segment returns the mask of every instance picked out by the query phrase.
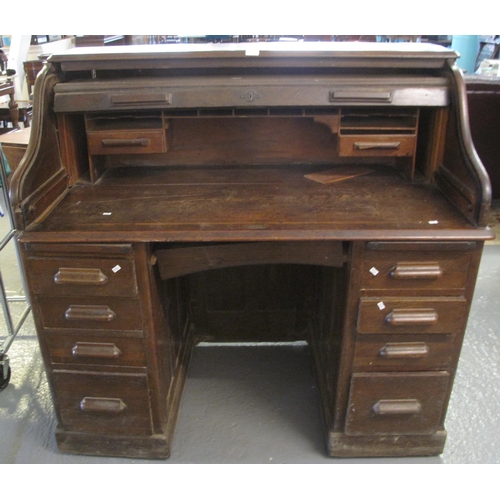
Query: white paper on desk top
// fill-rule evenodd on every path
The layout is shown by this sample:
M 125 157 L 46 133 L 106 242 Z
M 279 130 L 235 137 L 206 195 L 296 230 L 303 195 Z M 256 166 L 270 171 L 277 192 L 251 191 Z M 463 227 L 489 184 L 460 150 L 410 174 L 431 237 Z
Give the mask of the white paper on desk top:
M 250 48 L 245 50 L 245 56 L 259 56 L 260 52 L 260 50 L 256 48 Z

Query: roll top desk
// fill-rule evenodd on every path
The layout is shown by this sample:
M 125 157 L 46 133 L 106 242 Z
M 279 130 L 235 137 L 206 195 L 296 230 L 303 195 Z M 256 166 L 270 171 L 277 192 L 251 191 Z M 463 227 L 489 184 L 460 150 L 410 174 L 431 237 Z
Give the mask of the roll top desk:
M 471 143 L 462 75 L 455 65 L 456 52 L 426 44 L 311 43 L 190 45 L 78 49 L 51 56 L 35 83 L 32 133 L 27 153 L 10 182 L 10 199 L 16 215 L 17 236 L 39 340 L 58 421 L 56 436 L 61 452 L 167 459 L 192 346 L 201 341 L 308 341 L 313 355 L 326 433 L 327 453 L 333 457 L 439 455 L 445 444 L 444 420 L 467 321 L 484 240 L 492 238 L 487 222 L 491 194 L 489 180 Z

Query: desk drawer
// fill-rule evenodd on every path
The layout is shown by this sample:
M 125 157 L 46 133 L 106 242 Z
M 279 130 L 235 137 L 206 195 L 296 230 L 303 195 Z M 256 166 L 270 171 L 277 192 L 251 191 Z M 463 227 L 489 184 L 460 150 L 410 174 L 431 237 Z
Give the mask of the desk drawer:
M 389 335 L 370 335 L 368 336 L 360 336 L 356 342 L 353 367 L 353 371 L 357 372 L 378 371 L 425 371 L 450 369 L 454 353 L 454 335 L 434 335 L 430 336 L 414 335 L 400 335 L 396 337 Z
M 89 153 L 95 155 L 124 154 L 139 154 L 162 153 L 167 152 L 167 146 L 165 134 L 162 129 L 152 130 L 132 129 L 134 130 L 100 131 L 87 132 L 88 146 Z
M 139 301 L 133 299 L 110 297 L 55 297 L 46 296 L 37 298 L 40 306 L 42 321 L 45 328 L 96 330 L 142 330 L 142 324 Z
M 462 331 L 466 324 L 468 309 L 465 297 L 408 297 L 404 298 L 384 297 L 377 298 L 362 298 L 360 302 L 357 329 L 358 333 L 365 334 L 373 334 L 386 333 L 393 334 L 416 333 L 440 334 L 455 333 Z
M 348 157 L 385 157 L 389 156 L 406 157 L 414 155 L 416 139 L 414 135 L 387 135 L 357 134 L 355 135 L 344 135 L 339 137 L 339 156 Z
M 137 295 L 137 285 L 133 260 L 117 259 L 97 259 L 63 257 L 59 258 L 50 258 L 28 257 L 27 263 L 32 282 L 32 286 L 34 294 L 72 296 L 81 295 L 104 296 L 122 296 L 131 297 Z
M 354 435 L 393 434 L 433 434 L 442 427 L 446 407 L 450 377 L 447 372 L 426 372 L 422 373 L 393 374 L 383 373 L 376 374 L 355 373 L 351 381 L 349 402 L 346 423 L 346 434 Z
M 103 335 L 75 334 L 68 332 L 57 333 L 47 332 L 45 337 L 49 350 L 51 364 L 69 364 L 86 365 L 144 367 L 146 364 L 143 339 L 139 337 L 126 337 L 110 334 Z
M 55 370 L 51 378 L 55 391 L 57 404 L 60 416 L 60 422 L 65 431 L 88 432 L 100 434 L 137 435 L 150 435 L 152 430 L 147 379 L 145 374 L 84 373 L 75 371 Z
M 461 253 L 404 251 L 400 252 L 372 252 L 368 251 L 365 256 L 361 276 L 361 289 L 399 290 L 416 289 L 422 290 L 441 289 L 464 289 L 471 261 L 472 253 L 468 252 Z

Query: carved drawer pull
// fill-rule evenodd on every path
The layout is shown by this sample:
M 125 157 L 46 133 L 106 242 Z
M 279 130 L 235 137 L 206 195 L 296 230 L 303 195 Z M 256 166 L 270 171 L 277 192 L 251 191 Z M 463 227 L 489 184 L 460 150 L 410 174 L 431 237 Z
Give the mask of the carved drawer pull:
M 108 280 L 107 276 L 99 269 L 95 268 L 60 268 L 54 277 L 54 282 L 59 285 L 97 285 L 97 286 L 106 284 Z
M 149 138 L 138 138 L 134 139 L 101 139 L 101 143 L 103 147 L 145 147 L 149 146 L 150 142 Z
M 429 352 L 429 347 L 423 342 L 415 342 L 411 343 L 388 343 L 381 348 L 378 355 L 386 359 L 415 358 L 422 358 L 427 356 Z
M 70 306 L 65 313 L 65 318 L 69 320 L 79 320 L 104 321 L 110 321 L 116 318 L 116 313 L 107 306 L 93 305 L 70 305 Z
M 122 413 L 128 407 L 121 399 L 117 398 L 105 398 L 89 397 L 85 397 L 80 403 L 80 409 L 85 412 L 89 412 L 110 413 L 115 414 Z
M 437 279 L 442 277 L 443 272 L 438 263 L 416 264 L 409 263 L 403 264 L 398 263 L 395 268 L 390 271 L 390 277 L 396 279 Z
M 421 309 L 395 309 L 386 316 L 385 321 L 392 326 L 423 326 L 435 324 L 438 320 L 438 314 L 435 309 L 427 308 L 423 308 Z
M 77 342 L 72 349 L 73 356 L 80 358 L 86 358 L 88 357 L 95 358 L 116 359 L 120 357 L 122 353 L 118 347 L 114 344 L 110 343 L 97 343 Z
M 383 149 L 396 150 L 400 148 L 401 142 L 355 142 L 353 145 L 354 149 L 359 150 L 366 150 L 375 149 L 379 150 Z
M 374 413 L 378 415 L 410 415 L 419 414 L 421 411 L 421 405 L 419 401 L 415 399 L 403 399 L 399 400 L 381 400 L 376 403 L 372 408 Z

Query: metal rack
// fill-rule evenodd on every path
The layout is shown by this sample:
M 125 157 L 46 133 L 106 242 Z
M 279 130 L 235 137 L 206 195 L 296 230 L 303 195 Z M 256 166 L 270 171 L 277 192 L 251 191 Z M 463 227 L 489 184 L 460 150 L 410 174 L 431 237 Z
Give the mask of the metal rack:
M 11 376 L 11 370 L 9 360 L 7 353 L 15 338 L 25 321 L 31 311 L 31 307 L 26 296 L 7 296 L 1 271 L 0 268 L 0 301 L 4 316 L 7 329 L 7 335 L 0 346 L 0 391 L 7 387 Z M 7 215 L 9 222 L 10 229 L 0 242 L 0 252 L 4 250 L 7 245 L 15 235 L 14 223 L 14 219 L 11 206 L 8 202 L 7 181 L 7 167 L 0 144 L 0 169 L 1 189 L 4 195 L 5 207 L 1 207 L 6 211 L 3 215 Z M 17 323 L 15 323 L 12 317 L 9 304 L 13 302 L 25 302 L 26 306 Z M 21 277 L 24 285 L 24 276 Z

